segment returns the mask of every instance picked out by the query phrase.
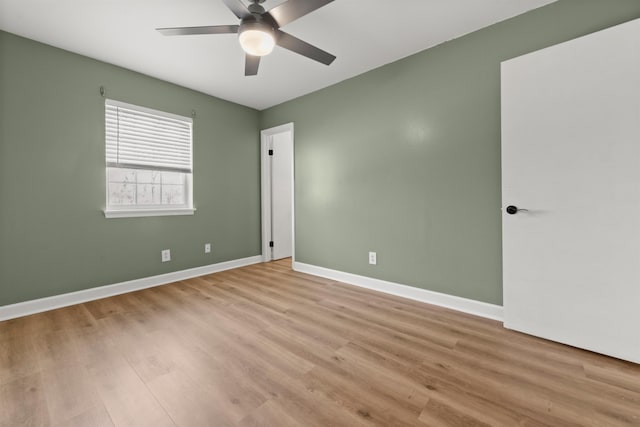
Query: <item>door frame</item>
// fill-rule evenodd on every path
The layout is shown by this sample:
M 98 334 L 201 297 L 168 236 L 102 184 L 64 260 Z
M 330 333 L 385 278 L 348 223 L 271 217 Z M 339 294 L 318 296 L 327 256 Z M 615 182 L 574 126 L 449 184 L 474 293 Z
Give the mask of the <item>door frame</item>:
M 271 165 L 268 153 L 268 145 L 270 141 L 270 137 L 278 133 L 290 132 L 293 156 L 292 157 L 291 201 L 292 219 L 291 223 L 292 231 L 292 266 L 295 261 L 295 150 L 294 123 L 290 122 L 282 125 L 262 130 L 260 134 L 261 138 L 261 201 L 262 255 L 263 262 L 270 262 L 273 258 L 272 249 L 268 246 L 271 239 L 271 207 L 272 201 L 270 188 L 271 186 Z

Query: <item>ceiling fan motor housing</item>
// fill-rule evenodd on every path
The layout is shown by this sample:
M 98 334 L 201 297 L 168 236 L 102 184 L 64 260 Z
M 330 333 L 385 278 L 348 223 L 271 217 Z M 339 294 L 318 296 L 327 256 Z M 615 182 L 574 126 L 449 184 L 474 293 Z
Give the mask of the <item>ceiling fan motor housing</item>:
M 275 37 L 274 29 L 272 25 L 264 21 L 247 20 L 243 20 L 240 25 L 238 33 L 242 33 L 245 31 L 254 30 L 259 31 L 266 32 L 270 34 Z
M 239 30 L 239 33 L 249 30 L 253 30 L 266 32 L 274 36 L 275 30 L 277 28 L 277 24 L 271 20 L 269 15 L 265 15 L 265 9 L 259 4 L 266 0 L 253 0 L 253 3 L 248 6 L 248 9 L 251 14 L 241 19 Z

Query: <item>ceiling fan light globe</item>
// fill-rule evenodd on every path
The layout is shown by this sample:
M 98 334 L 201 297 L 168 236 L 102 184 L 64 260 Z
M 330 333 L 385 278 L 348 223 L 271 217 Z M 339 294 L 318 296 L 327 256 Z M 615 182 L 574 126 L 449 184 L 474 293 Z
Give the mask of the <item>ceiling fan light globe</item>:
M 244 51 L 250 55 L 259 56 L 264 56 L 270 54 L 273 50 L 275 46 L 275 38 L 270 32 L 259 29 L 247 29 L 239 33 L 239 41 Z

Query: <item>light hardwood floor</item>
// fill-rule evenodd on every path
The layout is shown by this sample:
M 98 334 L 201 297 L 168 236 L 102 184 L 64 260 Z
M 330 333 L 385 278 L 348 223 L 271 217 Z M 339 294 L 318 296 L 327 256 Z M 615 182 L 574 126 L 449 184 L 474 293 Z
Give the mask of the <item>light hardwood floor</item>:
M 0 426 L 9 426 L 277 426 L 640 426 L 640 366 L 505 330 L 496 322 L 291 271 L 288 260 L 242 268 L 0 323 Z

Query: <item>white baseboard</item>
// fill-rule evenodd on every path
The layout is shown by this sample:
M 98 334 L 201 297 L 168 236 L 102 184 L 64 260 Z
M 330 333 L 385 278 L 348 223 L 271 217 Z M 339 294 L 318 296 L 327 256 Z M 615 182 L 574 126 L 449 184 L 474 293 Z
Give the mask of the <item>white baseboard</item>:
M 298 262 L 294 262 L 293 269 L 297 271 L 334 280 L 377 291 L 448 308 L 482 317 L 500 321 L 503 322 L 503 307 L 496 305 L 464 298 L 445 294 L 405 285 L 372 278 L 325 268 Z
M 262 262 L 263 256 L 259 255 L 189 269 L 108 285 L 88 289 L 49 297 L 17 303 L 0 307 L 0 321 L 7 320 L 64 307 L 90 301 L 157 286 L 191 278 Z

